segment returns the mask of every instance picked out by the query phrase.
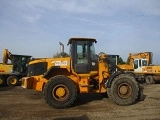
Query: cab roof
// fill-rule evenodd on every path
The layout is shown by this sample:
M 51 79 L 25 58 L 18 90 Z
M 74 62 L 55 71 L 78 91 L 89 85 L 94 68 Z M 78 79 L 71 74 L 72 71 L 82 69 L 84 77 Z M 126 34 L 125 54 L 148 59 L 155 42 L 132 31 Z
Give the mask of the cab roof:
M 15 54 L 11 54 L 11 56 L 15 56 L 22 57 L 31 57 L 33 56 L 27 55 L 23 55 Z
M 74 40 L 79 41 L 87 41 L 85 40 L 91 41 L 96 43 L 97 42 L 96 39 L 92 38 L 70 38 L 68 42 L 68 44 L 72 44 L 73 39 Z

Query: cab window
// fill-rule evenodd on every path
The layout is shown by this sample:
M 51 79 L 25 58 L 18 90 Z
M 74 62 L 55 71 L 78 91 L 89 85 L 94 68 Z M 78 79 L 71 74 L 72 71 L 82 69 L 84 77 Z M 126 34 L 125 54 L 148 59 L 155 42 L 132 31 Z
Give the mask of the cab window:
M 91 42 L 90 49 L 91 60 L 97 60 L 98 59 L 96 54 L 95 51 L 94 44 L 92 43 Z
M 135 60 L 134 63 L 134 69 L 137 69 L 138 67 L 138 60 Z
M 143 60 L 142 62 L 142 66 L 147 66 L 147 60 Z
M 77 47 L 77 63 L 80 64 L 88 64 L 87 51 L 88 48 L 87 44 L 82 41 L 83 42 L 79 41 L 78 40 Z

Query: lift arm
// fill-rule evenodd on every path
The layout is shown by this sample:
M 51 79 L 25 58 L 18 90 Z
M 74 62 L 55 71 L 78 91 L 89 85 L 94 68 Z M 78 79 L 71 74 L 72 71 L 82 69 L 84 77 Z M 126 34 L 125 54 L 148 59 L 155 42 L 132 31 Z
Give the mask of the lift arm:
M 9 49 L 4 49 L 3 56 L 3 64 L 7 64 L 8 63 L 8 59 L 11 60 L 11 56 L 12 54 L 7 50 Z

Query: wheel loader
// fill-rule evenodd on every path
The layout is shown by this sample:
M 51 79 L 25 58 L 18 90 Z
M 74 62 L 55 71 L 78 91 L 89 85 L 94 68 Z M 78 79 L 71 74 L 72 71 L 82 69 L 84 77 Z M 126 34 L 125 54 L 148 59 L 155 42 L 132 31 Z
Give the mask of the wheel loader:
M 22 77 L 26 76 L 27 64 L 30 60 L 31 56 L 25 55 L 21 55 L 13 54 L 8 51 L 8 49 L 4 49 L 3 58 L 3 63 L 0 63 L 0 86 L 3 86 L 7 84 L 7 85 L 12 86 L 18 85 L 19 81 Z M 8 61 L 9 59 L 11 63 L 8 63 Z
M 40 59 L 29 62 L 28 69 L 28 76 L 22 78 L 22 87 L 28 89 L 34 89 L 39 91 L 43 91 L 43 95 L 45 100 L 51 107 L 60 109 L 62 108 L 66 108 L 72 105 L 76 99 L 77 94 L 84 93 L 106 93 L 116 104 L 121 105 L 125 105 L 123 106 L 134 104 L 138 100 L 143 97 L 143 88 L 135 79 L 133 74 L 127 74 L 113 63 L 110 59 L 108 59 L 106 54 L 102 52 L 96 55 L 94 45 L 97 41 L 93 38 L 70 38 L 67 45 L 70 45 L 70 57 L 65 57 L 64 46 L 61 42 L 60 44 L 61 52 L 61 58 L 52 58 Z

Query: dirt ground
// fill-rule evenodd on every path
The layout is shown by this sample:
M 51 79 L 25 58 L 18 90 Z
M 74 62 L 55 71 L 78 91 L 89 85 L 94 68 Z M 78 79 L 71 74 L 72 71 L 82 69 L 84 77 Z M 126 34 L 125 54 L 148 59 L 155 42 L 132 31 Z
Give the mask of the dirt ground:
M 54 109 L 52 108 L 47 104 L 43 98 L 42 93 L 34 90 L 24 89 L 20 86 L 12 87 L 7 86 L 3 87 L 0 87 L 0 119 L 3 120 L 107 120 L 160 120 L 160 84 L 158 84 L 148 85 L 144 84 L 144 94 L 146 95 L 145 100 L 129 106 L 119 106 L 115 104 L 108 98 L 100 94 L 83 94 L 78 96 L 76 101 L 75 101 L 74 105 L 67 109 Z

